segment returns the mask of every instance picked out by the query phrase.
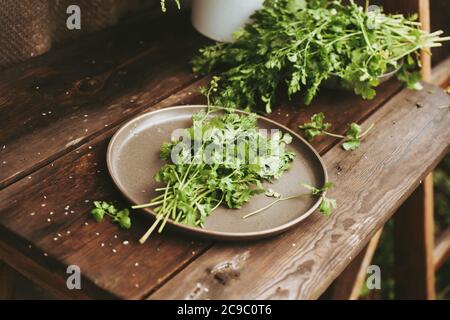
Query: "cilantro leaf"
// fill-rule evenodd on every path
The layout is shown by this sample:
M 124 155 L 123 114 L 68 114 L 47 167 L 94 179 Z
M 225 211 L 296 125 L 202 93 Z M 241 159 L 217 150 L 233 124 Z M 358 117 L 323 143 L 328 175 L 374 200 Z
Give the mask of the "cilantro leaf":
M 315 137 L 320 136 L 325 134 L 327 129 L 331 127 L 330 123 L 325 122 L 325 116 L 322 112 L 318 114 L 314 114 L 311 118 L 311 122 L 309 122 L 299 126 L 300 129 L 303 130 L 308 140 L 312 141 Z
M 119 212 L 111 202 L 101 201 L 94 201 L 94 208 L 91 210 L 91 214 L 97 222 L 101 222 L 104 218 L 105 215 L 110 216 L 114 222 L 118 222 L 121 227 L 128 230 L 131 226 L 131 220 L 129 216 L 129 209 L 124 209 Z

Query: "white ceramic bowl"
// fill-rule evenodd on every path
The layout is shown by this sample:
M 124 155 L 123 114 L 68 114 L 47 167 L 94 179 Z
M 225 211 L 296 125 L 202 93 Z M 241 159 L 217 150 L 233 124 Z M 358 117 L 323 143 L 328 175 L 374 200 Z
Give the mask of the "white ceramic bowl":
M 211 39 L 222 42 L 233 42 L 233 33 L 243 27 L 250 20 L 249 17 L 258 9 L 262 7 L 264 0 L 194 0 L 192 6 L 192 22 L 194 27 L 202 34 Z

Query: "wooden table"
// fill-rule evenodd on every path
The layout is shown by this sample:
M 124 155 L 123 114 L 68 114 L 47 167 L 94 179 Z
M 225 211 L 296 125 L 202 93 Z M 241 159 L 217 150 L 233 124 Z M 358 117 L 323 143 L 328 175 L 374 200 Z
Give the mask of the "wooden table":
M 345 152 L 335 138 L 327 137 L 316 140 L 313 145 L 322 154 L 335 187 L 329 196 L 338 200 L 338 208 L 329 219 L 317 213 L 295 228 L 277 237 L 260 241 L 230 244 L 187 238 L 171 232 L 151 237 L 144 246 L 137 241 L 151 223 L 149 218 L 134 212 L 132 231 L 123 231 L 107 221 L 97 224 L 89 215 L 93 200 L 119 200 L 122 206 L 129 205 L 115 188 L 106 170 L 105 151 L 110 138 L 122 123 L 141 113 L 179 104 L 206 103 L 197 88 L 208 83 L 208 78 L 195 78 L 187 62 L 204 40 L 194 32 L 185 18 L 178 18 L 179 23 L 169 25 L 164 18 L 151 21 L 145 17 L 80 40 L 0 74 L 0 259 L 39 285 L 62 297 L 77 298 L 163 299 L 168 298 L 211 299 L 309 299 L 318 298 L 355 257 L 448 151 L 450 143 L 450 113 L 448 108 L 450 97 L 439 88 L 426 84 L 423 91 L 408 91 L 394 79 L 380 86 L 375 100 L 364 101 L 350 93 L 324 90 L 310 107 L 304 107 L 298 98 L 289 102 L 281 101 L 269 117 L 295 130 L 314 113 L 323 112 L 334 125 L 334 130 L 343 133 L 347 124 L 354 121 L 366 126 L 375 122 L 375 126 L 356 152 Z M 66 286 L 66 267 L 78 264 L 82 273 L 82 290 L 68 290 Z

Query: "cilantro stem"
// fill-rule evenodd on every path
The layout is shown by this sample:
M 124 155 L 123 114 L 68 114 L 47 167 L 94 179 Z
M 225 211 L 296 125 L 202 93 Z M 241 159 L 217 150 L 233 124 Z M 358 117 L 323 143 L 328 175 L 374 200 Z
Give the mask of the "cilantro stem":
M 163 215 L 158 215 L 157 218 L 150 228 L 147 231 L 140 239 L 139 242 L 142 244 L 144 244 L 148 238 L 150 236 L 157 226 L 159 222 L 163 217 Z
M 345 138 L 345 136 L 337 134 L 331 133 L 327 131 L 324 131 L 323 133 L 329 136 L 339 138 Z
M 359 135 L 359 138 L 362 138 L 363 137 L 370 132 L 373 128 L 375 124 L 373 122 L 363 133 Z
M 268 209 L 279 202 L 286 201 L 305 196 L 311 195 L 311 193 L 303 193 L 279 199 L 278 199 L 261 208 L 246 215 L 242 217 L 242 219 L 246 219 L 259 213 Z

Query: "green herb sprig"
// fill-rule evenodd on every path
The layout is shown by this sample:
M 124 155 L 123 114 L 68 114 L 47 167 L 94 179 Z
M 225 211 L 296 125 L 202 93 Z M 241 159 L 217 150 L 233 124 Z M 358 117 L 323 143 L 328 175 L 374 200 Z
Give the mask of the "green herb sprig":
M 158 233 L 162 232 L 168 220 L 192 226 L 203 227 L 207 216 L 222 205 L 231 208 L 239 208 L 255 195 L 266 191 L 262 186 L 262 182 L 276 180 L 288 169 L 295 155 L 286 148 L 292 141 L 292 137 L 287 133 L 283 134 L 279 131 L 269 136 L 262 133 L 257 126 L 257 115 L 253 113 L 247 114 L 238 114 L 231 110 L 222 110 L 214 114 L 219 109 L 211 105 L 210 95 L 218 90 L 219 77 L 213 77 L 209 87 L 201 89 L 207 98 L 208 106 L 207 112 L 201 111 L 192 116 L 193 124 L 191 128 L 185 130 L 185 139 L 190 143 L 180 144 L 178 140 L 164 143 L 161 147 L 160 158 L 166 162 L 154 177 L 164 186 L 156 189 L 160 194 L 148 203 L 131 207 L 135 209 L 152 208 L 157 215 L 154 223 L 140 239 L 141 244 L 158 228 Z
M 296 199 L 311 195 L 316 196 L 320 196 L 320 200 L 319 211 L 328 217 L 337 206 L 337 200 L 326 197 L 326 192 L 332 188 L 333 184 L 331 182 L 327 182 L 320 188 L 314 187 L 307 184 L 302 184 L 302 186 L 310 191 L 309 193 L 301 193 L 293 196 L 283 197 L 278 193 L 271 190 L 269 193 L 270 194 L 266 193 L 267 196 L 275 197 L 277 199 L 265 206 L 259 209 L 245 215 L 241 218 L 246 219 L 264 211 L 275 205 L 280 202 Z
M 131 229 L 131 220 L 129 214 L 130 213 L 128 209 L 124 209 L 119 211 L 111 202 L 101 201 L 94 201 L 94 205 L 95 207 L 91 210 L 91 214 L 97 222 L 101 222 L 104 218 L 105 215 L 110 217 L 113 222 L 119 223 L 120 227 L 124 229 Z
M 363 133 L 361 128 L 358 124 L 354 123 L 349 124 L 345 136 L 333 133 L 326 131 L 331 127 L 330 123 L 325 122 L 325 115 L 322 113 L 312 115 L 310 122 L 304 124 L 299 126 L 299 129 L 303 130 L 304 133 L 308 140 L 311 141 L 315 139 L 316 137 L 326 135 L 338 138 L 344 139 L 342 146 L 344 150 L 349 151 L 354 151 L 359 147 L 361 143 L 361 139 L 370 132 L 373 128 L 375 124 L 371 124 Z

